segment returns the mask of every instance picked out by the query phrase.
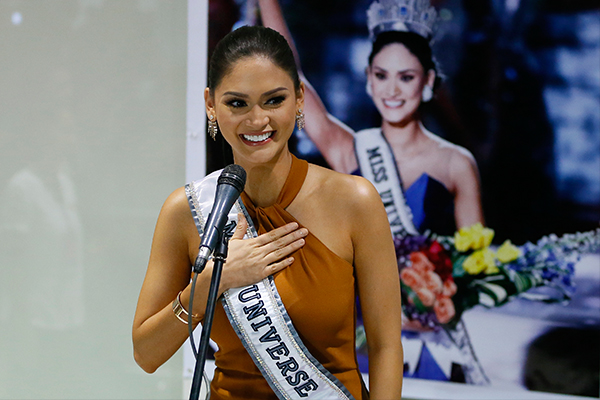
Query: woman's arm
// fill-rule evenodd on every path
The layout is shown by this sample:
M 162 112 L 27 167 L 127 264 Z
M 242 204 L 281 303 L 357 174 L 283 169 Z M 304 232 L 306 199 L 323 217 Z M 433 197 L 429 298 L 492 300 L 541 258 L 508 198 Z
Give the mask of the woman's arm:
M 186 311 L 189 303 L 191 287 L 191 264 L 197 253 L 200 239 L 193 221 L 184 189 L 180 188 L 168 198 L 162 208 L 156 225 L 148 267 L 139 297 L 133 324 L 132 334 L 135 360 L 146 372 L 153 372 L 176 352 L 188 337 L 188 327 L 176 318 L 172 310 L 172 303 L 181 290 L 181 302 Z M 242 216 L 234 234 L 229 243 L 228 259 L 223 268 L 219 294 L 232 287 L 239 287 L 257 282 L 270 275 L 290 265 L 294 261 L 289 255 L 304 245 L 303 237 L 307 234 L 306 229 L 299 229 L 297 224 L 291 223 L 253 239 L 243 240 L 247 225 Z M 195 291 L 193 314 L 203 317 L 206 305 L 212 272 L 212 264 L 210 261 L 198 278 Z
M 455 196 L 454 201 L 454 208 L 455 220 L 457 228 L 467 227 L 479 222 L 485 225 L 483 210 L 481 202 L 481 194 L 480 181 L 478 169 L 476 162 L 472 154 L 463 148 L 460 148 L 454 152 L 450 161 L 450 178 L 453 183 Z
M 369 181 L 356 177 L 357 185 L 353 202 L 353 218 L 352 239 L 355 253 L 354 260 L 368 348 L 369 362 L 369 383 L 371 399 L 401 399 L 403 368 L 403 354 L 401 340 L 401 303 L 400 286 L 394 247 L 386 213 L 378 193 Z
M 166 201 L 161 210 L 155 229 L 147 271 L 141 290 L 134 319 L 132 335 L 135 361 L 147 372 L 153 372 L 176 352 L 188 337 L 188 327 L 177 319 L 173 313 L 171 304 L 181 290 L 185 290 L 181 297 L 181 302 L 185 309 L 189 303 L 191 264 L 189 258 L 189 244 L 190 232 L 195 230 L 194 225 L 183 189 L 177 189 Z M 206 270 L 199 276 L 200 286 L 204 286 L 210 276 Z M 198 307 L 194 307 L 193 314 L 200 314 L 197 310 L 203 309 L 198 302 Z
M 281 33 L 287 40 L 294 54 L 298 71 L 305 86 L 305 131 L 329 164 L 334 170 L 345 173 L 352 173 L 358 166 L 354 153 L 353 130 L 333 116 L 329 114 L 317 92 L 305 78 L 301 69 L 299 57 L 293 39 L 285 21 L 279 2 L 275 0 L 258 0 L 263 24 Z

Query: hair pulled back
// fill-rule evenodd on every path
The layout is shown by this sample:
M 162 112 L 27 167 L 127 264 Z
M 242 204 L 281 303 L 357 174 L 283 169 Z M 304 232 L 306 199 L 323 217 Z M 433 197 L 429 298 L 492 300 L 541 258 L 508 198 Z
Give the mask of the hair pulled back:
M 427 39 L 413 32 L 397 31 L 386 31 L 378 35 L 373 43 L 372 50 L 368 60 L 371 67 L 374 58 L 383 48 L 390 44 L 396 43 L 404 45 L 419 61 L 423 68 L 425 73 L 432 69 L 436 75 L 434 86 L 435 89 L 441 80 L 441 75 L 436 61 L 433 56 L 432 50 Z
M 208 82 L 210 93 L 214 94 L 215 89 L 238 61 L 243 58 L 259 56 L 266 58 L 288 73 L 293 82 L 296 91 L 300 90 L 300 81 L 293 54 L 286 39 L 276 31 L 267 27 L 255 26 L 243 26 L 227 34 L 216 46 L 209 63 Z

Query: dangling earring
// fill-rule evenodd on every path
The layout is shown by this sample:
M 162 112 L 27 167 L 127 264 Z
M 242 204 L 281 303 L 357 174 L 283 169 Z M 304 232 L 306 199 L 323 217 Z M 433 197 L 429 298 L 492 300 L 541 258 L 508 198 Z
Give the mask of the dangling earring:
M 422 91 L 422 101 L 425 102 L 429 102 L 433 97 L 433 91 L 431 86 L 427 85 L 425 85 Z
M 302 110 L 303 109 L 298 109 L 296 116 L 296 120 L 297 128 L 299 131 L 303 130 L 305 126 L 305 116 Z
M 218 133 L 217 123 L 218 122 L 214 121 L 214 116 L 212 115 L 209 116 L 208 127 L 208 132 L 213 140 L 216 141 L 216 137 Z
M 366 86 L 366 92 L 371 98 L 373 97 L 372 88 L 372 87 L 369 81 L 367 81 Z

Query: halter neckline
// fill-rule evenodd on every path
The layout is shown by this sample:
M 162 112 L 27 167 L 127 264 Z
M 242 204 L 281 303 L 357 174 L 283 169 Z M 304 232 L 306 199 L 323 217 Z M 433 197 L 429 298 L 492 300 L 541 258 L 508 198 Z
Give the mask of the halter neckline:
M 292 154 L 292 161 L 290 170 L 285 182 L 274 204 L 264 207 L 256 207 L 245 191 L 241 193 L 242 200 L 249 212 L 251 216 L 255 216 L 257 210 L 263 209 L 262 210 L 277 206 L 283 209 L 287 208 L 294 200 L 301 188 L 307 175 L 308 169 L 308 162 L 304 160 L 300 160 Z

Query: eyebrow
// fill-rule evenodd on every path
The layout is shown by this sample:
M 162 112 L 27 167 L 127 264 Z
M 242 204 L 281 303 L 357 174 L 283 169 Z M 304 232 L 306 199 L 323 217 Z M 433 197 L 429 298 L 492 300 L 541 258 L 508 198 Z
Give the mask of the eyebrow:
M 224 93 L 223 92 L 223 96 L 227 95 L 239 97 L 243 98 L 247 98 L 250 96 L 248 95 L 243 93 L 231 91 L 229 91 Z M 273 89 L 266 92 L 261 95 L 264 96 L 268 96 L 272 94 L 283 90 L 288 91 L 289 91 L 289 89 L 285 87 L 280 87 Z
M 410 68 L 403 70 L 397 72 L 400 73 L 405 73 L 412 72 L 414 73 L 418 71 L 418 69 Z M 385 72 L 390 72 L 386 69 L 378 66 L 373 66 L 373 70 L 374 69 Z

